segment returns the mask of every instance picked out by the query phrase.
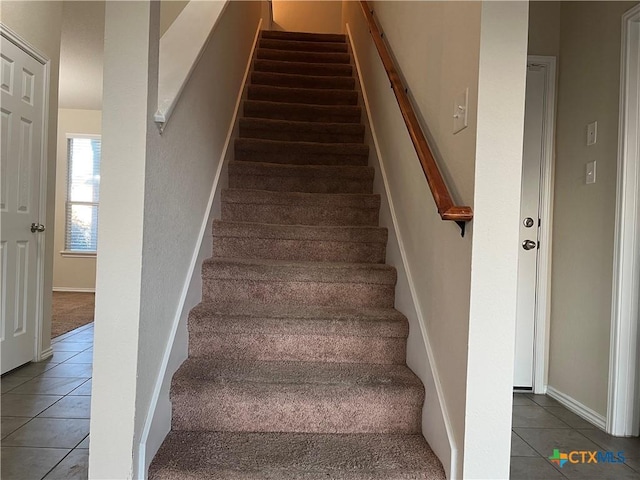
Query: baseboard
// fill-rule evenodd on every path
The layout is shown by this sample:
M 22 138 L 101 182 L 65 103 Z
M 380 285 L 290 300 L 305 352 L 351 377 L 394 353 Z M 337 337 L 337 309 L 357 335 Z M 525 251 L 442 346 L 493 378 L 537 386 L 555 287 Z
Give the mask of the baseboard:
M 53 287 L 52 290 L 54 292 L 65 292 L 86 293 L 95 293 L 95 287 L 93 288 L 70 287 L 69 287 Z
M 399 231 L 397 217 L 379 144 L 375 129 L 371 120 L 372 116 L 366 89 L 362 83 L 361 67 L 359 61 L 357 52 L 354 47 L 350 25 L 346 23 L 346 32 L 358 76 L 358 81 L 366 115 L 366 130 L 370 133 L 374 147 L 371 157 L 375 157 L 380 171 L 384 187 L 381 193 L 382 200 L 388 207 L 391 220 L 390 225 L 382 225 L 383 214 L 381 209 L 381 226 L 388 226 L 389 234 L 387 250 L 389 255 L 393 242 L 397 246 L 401 260 L 401 264 L 396 266 L 398 277 L 396 297 L 402 284 L 406 282 L 410 293 L 410 301 L 418 324 L 423 345 L 429 365 L 427 373 L 432 378 L 421 378 L 425 386 L 432 385 L 436 394 L 425 400 L 423 411 L 423 425 L 428 424 L 430 427 L 425 437 L 432 448 L 443 464 L 448 478 L 453 479 L 458 478 L 458 449 L 453 432 L 453 428 L 444 398 L 443 390 L 435 364 L 432 347 L 425 326 L 425 317 L 417 300 L 417 295 L 415 283 L 413 279 L 402 236 Z M 441 435 L 446 435 L 446 441 L 434 437 L 439 430 Z M 434 410 L 440 413 L 436 416 L 430 415 Z M 409 317 L 410 313 L 406 311 L 401 312 Z
M 36 361 L 42 361 L 52 357 L 54 352 L 52 347 L 50 347 L 40 352 Z
M 139 444 L 136 479 L 146 479 L 149 465 L 170 429 L 171 419 L 171 403 L 169 399 L 169 389 L 171 378 L 186 356 L 174 350 L 174 346 L 183 341 L 185 345 L 188 339 L 180 337 L 186 335 L 186 323 L 189 311 L 201 298 L 201 284 L 198 280 L 201 276 L 201 268 L 203 259 L 211 255 L 211 236 L 207 234 L 210 230 L 215 201 L 219 194 L 220 184 L 224 169 L 233 151 L 229 147 L 237 127 L 239 111 L 256 46 L 258 41 L 262 23 L 260 18 L 251 49 L 226 138 L 222 150 L 199 234 L 178 306 L 176 311 L 179 312 L 174 319 L 171 332 L 166 346 Z
M 606 417 L 598 413 L 566 394 L 561 392 L 550 386 L 547 386 L 547 395 L 557 401 L 569 410 L 577 415 L 601 429 L 606 430 Z

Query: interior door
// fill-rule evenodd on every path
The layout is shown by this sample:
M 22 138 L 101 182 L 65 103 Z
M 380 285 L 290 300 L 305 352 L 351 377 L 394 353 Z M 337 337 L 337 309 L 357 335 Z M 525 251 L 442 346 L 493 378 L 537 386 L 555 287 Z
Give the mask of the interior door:
M 540 185 L 543 148 L 543 130 L 545 95 L 546 67 L 529 63 L 527 73 L 522 178 L 522 190 L 520 228 L 520 252 L 519 256 L 515 355 L 514 388 L 533 389 L 537 273 L 538 261 Z
M 39 311 L 38 278 L 40 209 L 43 118 L 45 97 L 45 66 L 6 38 L 1 36 L 0 53 L 0 203 L 1 226 L 0 239 L 0 328 L 1 372 L 4 373 L 34 359 L 37 318 Z

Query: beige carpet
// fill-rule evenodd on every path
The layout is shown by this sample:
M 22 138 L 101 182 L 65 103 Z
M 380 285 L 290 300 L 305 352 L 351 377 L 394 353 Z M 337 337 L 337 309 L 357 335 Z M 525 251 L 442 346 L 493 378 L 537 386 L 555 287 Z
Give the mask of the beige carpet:
M 61 292 L 53 292 L 53 298 L 52 327 L 51 337 L 54 338 L 89 323 L 93 322 L 94 316 L 95 293 Z

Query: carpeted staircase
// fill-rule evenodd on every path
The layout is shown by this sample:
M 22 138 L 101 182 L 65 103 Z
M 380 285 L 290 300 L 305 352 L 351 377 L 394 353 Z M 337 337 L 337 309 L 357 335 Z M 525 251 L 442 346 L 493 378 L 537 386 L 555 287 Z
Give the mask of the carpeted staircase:
M 394 307 L 395 269 L 384 264 L 387 230 L 378 226 L 380 198 L 372 193 L 374 169 L 367 166 L 368 154 L 350 55 L 344 36 L 264 31 L 260 39 L 235 146 L 235 160 L 229 163 L 229 188 L 222 192 L 222 219 L 213 223 L 213 256 L 203 264 L 203 302 L 189 313 L 189 356 L 173 378 L 171 396 L 173 407 L 172 429 L 151 465 L 150 479 L 194 480 L 206 478 L 259 480 L 372 479 L 445 479 L 442 467 L 421 434 L 421 415 L 425 388 L 405 364 L 408 322 Z

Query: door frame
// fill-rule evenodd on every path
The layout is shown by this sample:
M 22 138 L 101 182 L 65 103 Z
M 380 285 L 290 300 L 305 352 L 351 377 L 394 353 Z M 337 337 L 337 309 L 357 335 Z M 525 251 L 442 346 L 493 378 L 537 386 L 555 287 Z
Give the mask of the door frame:
M 545 82 L 541 166 L 540 179 L 539 217 L 540 223 L 536 281 L 536 294 L 534 320 L 534 358 L 533 393 L 538 394 L 545 394 L 547 387 L 548 357 L 549 345 L 549 328 L 551 292 L 551 266 L 553 211 L 554 172 L 555 166 L 555 122 L 556 100 L 556 57 L 549 56 L 527 55 L 527 65 L 534 64 L 545 67 L 546 75 Z
M 640 382 L 638 368 L 638 355 L 640 312 L 639 304 L 640 276 L 640 96 L 637 92 L 640 88 L 640 5 L 636 5 L 622 16 L 622 33 L 619 122 L 619 139 L 614 261 L 612 297 L 612 309 L 608 401 L 606 430 L 610 435 L 621 436 L 638 435 L 640 428 Z
M 48 130 L 51 62 L 49 58 L 18 34 L 4 24 L 0 22 L 0 40 L 10 42 L 43 65 L 44 76 L 43 83 L 43 107 L 42 132 L 40 158 L 40 172 L 39 185 L 40 195 L 38 209 L 37 222 L 42 224 L 46 223 L 47 190 L 48 140 Z M 36 288 L 36 311 L 34 343 L 34 361 L 40 361 L 52 355 L 52 347 L 42 350 L 43 340 L 44 314 L 43 309 L 44 295 L 45 251 L 46 235 L 37 235 L 37 262 L 36 273 L 37 277 Z

